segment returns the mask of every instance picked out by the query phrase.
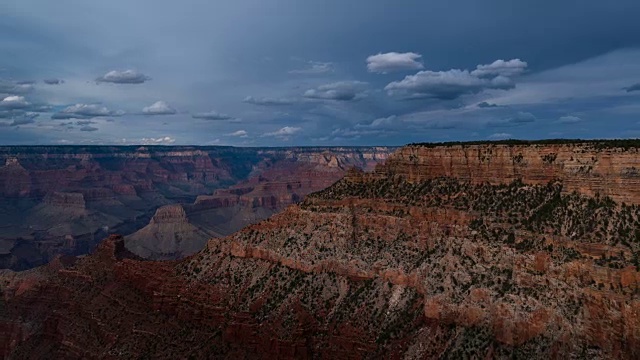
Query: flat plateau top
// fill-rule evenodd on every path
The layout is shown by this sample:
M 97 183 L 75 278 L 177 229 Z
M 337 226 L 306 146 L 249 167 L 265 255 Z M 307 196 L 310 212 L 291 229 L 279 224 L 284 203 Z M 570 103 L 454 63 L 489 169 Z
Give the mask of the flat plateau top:
M 435 148 L 436 147 L 469 146 L 487 145 L 518 146 L 547 145 L 583 145 L 592 146 L 596 148 L 640 148 L 640 139 L 591 139 L 587 140 L 581 139 L 555 139 L 527 140 L 507 139 L 505 140 L 485 141 L 447 142 L 436 142 L 414 143 L 409 144 L 406 146 Z

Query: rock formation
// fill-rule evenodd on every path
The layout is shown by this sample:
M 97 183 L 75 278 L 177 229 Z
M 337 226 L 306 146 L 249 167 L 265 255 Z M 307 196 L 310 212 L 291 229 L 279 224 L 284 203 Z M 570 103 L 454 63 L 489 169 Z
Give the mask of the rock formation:
M 190 223 L 185 210 L 182 205 L 167 205 L 158 209 L 148 225 L 135 233 L 126 237 L 125 245 L 131 252 L 143 258 L 155 260 L 173 259 L 191 255 L 202 249 L 204 245 L 211 235 Z
M 526 182 L 534 184 L 543 184 L 556 178 L 562 178 L 565 192 L 577 191 L 592 196 L 598 194 L 611 197 L 617 202 L 640 203 L 640 148 L 631 145 L 635 140 L 612 142 L 572 142 L 520 144 L 516 143 L 498 142 L 491 144 L 469 144 L 446 146 L 422 145 L 408 146 L 397 152 L 377 171 L 405 176 L 410 181 L 418 181 L 440 176 L 450 176 L 464 181 L 500 183 L 521 179 Z
M 324 188 L 339 179 L 348 166 L 371 168 L 390 153 L 390 148 L 290 148 L 273 149 L 218 147 L 90 147 L 0 147 L 0 185 L 0 218 L 3 222 L 0 232 L 0 268 L 27 269 L 47 262 L 57 254 L 85 254 L 93 249 L 99 240 L 112 233 L 131 234 L 146 226 L 157 209 L 163 205 L 194 202 L 199 195 L 209 195 L 241 183 L 256 191 L 241 200 L 252 205 L 233 206 L 221 209 L 214 204 L 186 205 L 194 220 L 192 224 L 207 234 L 218 236 L 228 235 L 250 223 L 267 217 L 287 205 L 300 200 L 306 193 Z M 168 239 L 175 238 L 176 234 L 158 234 Z M 167 248 L 165 253 L 173 253 L 174 248 Z M 305 178 L 316 175 L 321 180 Z
M 254 165 L 247 179 L 227 188 L 215 190 L 212 195 L 199 195 L 193 204 L 175 207 L 160 208 L 170 214 L 174 211 L 180 211 L 179 221 L 157 221 L 159 214 L 155 215 L 148 226 L 126 237 L 126 245 L 129 250 L 144 258 L 158 260 L 178 259 L 201 250 L 209 237 L 222 237 L 230 235 L 248 225 L 264 219 L 303 199 L 306 194 L 324 189 L 337 181 L 351 168 L 371 169 L 385 156 L 377 153 L 365 154 L 342 153 L 326 150 L 315 152 L 299 152 L 295 150 L 288 150 L 284 152 L 274 152 L 264 151 L 263 155 L 269 155 L 268 159 Z M 377 151 L 385 151 L 382 147 Z
M 486 180 L 463 177 L 476 169 L 458 157 L 444 163 L 423 158 L 439 159 L 437 154 L 460 151 L 454 147 L 429 145 L 404 148 L 373 173 L 351 170 L 344 179 L 267 219 L 227 237 L 210 240 L 204 250 L 181 261 L 141 261 L 127 251 L 123 238 L 112 235 L 94 254 L 81 258 L 58 258 L 49 265 L 23 273 L 6 272 L 0 275 L 1 304 L 0 327 L 4 334 L 0 350 L 5 357 L 22 358 L 38 356 L 45 348 L 49 357 L 68 358 L 314 358 L 525 358 L 540 359 L 579 358 L 634 359 L 640 357 L 640 231 L 640 203 L 632 198 L 634 182 L 606 196 L 601 191 L 603 182 L 588 178 L 581 184 L 575 174 L 558 171 L 548 178 L 520 177 L 501 167 L 481 171 Z M 517 149 L 533 160 L 547 155 L 545 146 L 521 145 Z M 592 147 L 593 154 L 615 153 L 612 142 Z M 624 159 L 637 148 L 618 148 Z M 175 211 L 160 217 L 175 220 Z M 577 150 L 591 144 L 571 144 Z M 531 159 L 532 171 L 538 168 Z

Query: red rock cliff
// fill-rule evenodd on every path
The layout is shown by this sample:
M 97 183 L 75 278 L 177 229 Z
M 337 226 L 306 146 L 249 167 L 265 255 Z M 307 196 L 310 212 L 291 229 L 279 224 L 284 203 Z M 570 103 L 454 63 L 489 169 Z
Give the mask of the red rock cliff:
M 640 149 L 633 147 L 629 148 L 600 146 L 596 143 L 574 143 L 570 144 L 544 145 L 545 144 L 525 145 L 487 144 L 483 145 L 429 146 L 407 146 L 391 155 L 385 165 L 380 165 L 376 171 L 385 174 L 401 175 L 414 182 L 444 176 L 454 177 L 465 181 L 499 183 L 520 179 L 529 183 L 542 184 L 557 178 L 562 179 L 567 192 L 575 191 L 592 196 L 597 193 L 611 197 L 617 201 L 631 203 L 640 203 Z
M 139 357 L 143 354 L 155 357 L 296 358 L 572 358 L 637 359 L 640 355 L 640 273 L 638 269 L 640 206 L 619 203 L 602 196 L 589 196 L 587 191 L 567 194 L 563 176 L 548 183 L 538 179 L 512 183 L 508 174 L 499 175 L 503 181 L 476 181 L 462 175 L 459 180 L 442 169 L 429 174 L 424 169 L 447 168 L 419 158 L 401 160 L 405 149 L 373 175 L 351 170 L 345 179 L 270 218 L 225 238 L 210 240 L 204 250 L 179 262 L 156 262 L 133 260 L 118 237 L 103 243 L 95 254 L 73 261 L 59 261 L 25 274 L 5 274 L 0 283 L 7 311 L 0 314 L 0 328 L 11 332 L 2 348 L 7 357 L 30 357 L 35 349 L 49 348 L 54 356 L 68 358 Z M 453 162 L 448 169 L 465 169 Z

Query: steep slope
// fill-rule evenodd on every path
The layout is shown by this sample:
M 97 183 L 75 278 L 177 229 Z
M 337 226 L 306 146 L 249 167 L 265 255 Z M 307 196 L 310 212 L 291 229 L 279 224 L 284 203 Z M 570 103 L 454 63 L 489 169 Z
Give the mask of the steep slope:
M 202 249 L 206 242 L 212 235 L 191 224 L 182 205 L 168 205 L 158 209 L 151 220 L 150 224 L 133 234 L 126 237 L 125 245 L 130 251 L 139 256 L 147 259 L 156 260 L 161 260 L 178 258 L 191 255 Z
M 178 358 L 431 358 L 605 358 L 634 359 L 640 357 L 640 279 L 638 253 L 640 249 L 640 207 L 637 202 L 621 203 L 603 195 L 592 196 L 602 185 L 586 179 L 576 191 L 567 191 L 565 181 L 578 181 L 564 174 L 548 181 L 512 180 L 509 173 L 496 174 L 489 182 L 454 178 L 435 171 L 427 174 L 419 164 L 428 160 L 413 158 L 397 167 L 394 158 L 406 151 L 421 151 L 420 156 L 430 156 L 429 152 L 413 146 L 394 155 L 389 163 L 369 174 L 353 170 L 341 181 L 268 219 L 225 238 L 210 240 L 204 250 L 179 262 L 148 262 L 136 260 L 125 250 L 123 238 L 111 237 L 95 254 L 79 259 L 61 259 L 29 273 L 4 273 L 1 279 L 4 310 L 0 315 L 0 327 L 8 334 L 0 349 L 15 358 L 36 357 L 45 349 L 49 356 L 72 358 Z M 533 158 L 545 155 L 528 151 Z M 619 147 L 619 155 L 630 150 Z
M 439 176 L 448 176 L 477 183 L 487 182 L 494 183 L 502 183 L 520 179 L 528 183 L 542 184 L 557 178 L 562 178 L 565 192 L 575 191 L 592 196 L 598 194 L 610 197 L 619 202 L 640 203 L 640 140 L 624 140 L 577 142 L 569 140 L 543 141 L 529 143 L 508 140 L 484 144 L 457 144 L 442 146 L 435 144 L 427 144 L 408 146 L 395 153 L 379 171 L 383 173 L 402 175 L 410 181 L 419 181 Z
M 254 166 L 247 179 L 227 188 L 215 190 L 213 195 L 199 195 L 193 204 L 183 206 L 185 213 L 180 224 L 160 224 L 153 218 L 148 226 L 127 237 L 126 245 L 129 250 L 144 258 L 156 260 L 178 259 L 202 249 L 208 238 L 228 236 L 246 226 L 267 218 L 292 204 L 297 203 L 307 194 L 324 189 L 337 181 L 352 167 L 370 169 L 379 162 L 375 157 L 353 157 L 352 153 L 326 151 L 307 153 L 293 151 L 262 161 Z
M 115 146 L 87 147 L 74 146 L 70 147 L 0 147 L 0 188 L 0 268 L 22 270 L 45 263 L 58 254 L 84 255 L 94 248 L 98 241 L 112 233 L 131 234 L 147 225 L 157 209 L 165 205 L 180 203 L 192 203 L 200 195 L 211 195 L 214 191 L 250 181 L 271 168 L 293 169 L 286 181 L 292 184 L 308 181 L 304 177 L 317 174 L 296 170 L 314 168 L 321 173 L 335 173 L 331 179 L 304 192 L 315 191 L 327 186 L 340 177 L 344 170 L 337 163 L 369 168 L 385 158 L 392 149 L 381 147 L 359 148 L 267 148 L 197 147 L 184 146 L 168 147 L 119 147 Z M 229 209 L 230 214 L 239 214 L 237 219 L 218 207 L 198 206 L 199 211 L 210 211 L 214 216 L 213 222 L 208 221 L 204 213 L 194 217 L 200 224 L 194 224 L 208 233 L 210 228 L 223 227 L 227 223 L 235 224 L 218 235 L 227 235 L 247 224 L 270 215 L 283 206 L 270 207 L 268 211 L 256 208 L 254 216 L 240 216 L 252 209 Z M 258 199 L 287 198 L 287 189 L 266 186 L 254 197 Z M 227 220 L 223 223 L 216 223 L 216 213 Z M 250 185 L 257 188 L 259 181 Z

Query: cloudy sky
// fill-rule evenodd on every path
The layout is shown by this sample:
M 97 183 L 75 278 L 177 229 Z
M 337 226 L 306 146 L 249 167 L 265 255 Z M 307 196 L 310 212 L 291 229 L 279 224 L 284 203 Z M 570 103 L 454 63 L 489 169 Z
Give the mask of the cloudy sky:
M 400 145 L 411 142 L 516 138 L 593 138 L 640 137 L 640 3 L 636 0 L 599 1 L 585 0 L 543 1 L 477 0 L 219 0 L 215 1 L 121 0 L 99 1 L 73 0 L 4 0 L 0 8 L 0 144 L 173 144 L 267 146 L 315 145 Z

